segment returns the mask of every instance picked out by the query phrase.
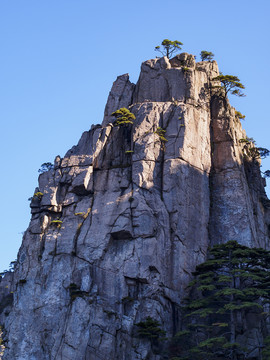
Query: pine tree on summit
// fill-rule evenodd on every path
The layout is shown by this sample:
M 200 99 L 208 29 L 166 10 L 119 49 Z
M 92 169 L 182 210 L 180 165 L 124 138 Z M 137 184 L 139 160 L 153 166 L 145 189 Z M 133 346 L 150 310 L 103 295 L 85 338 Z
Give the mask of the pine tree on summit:
M 211 61 L 213 59 L 214 55 L 212 52 L 207 51 L 203 50 L 200 54 L 202 62 L 203 61 Z
M 156 46 L 155 49 L 155 51 L 159 51 L 163 56 L 167 56 L 168 60 L 172 55 L 173 53 L 179 49 L 180 50 L 181 50 L 181 46 L 184 44 L 179 41 L 175 40 L 176 41 L 172 41 L 168 39 L 164 39 L 161 44 L 163 46 L 163 50 L 160 49 L 160 46 Z

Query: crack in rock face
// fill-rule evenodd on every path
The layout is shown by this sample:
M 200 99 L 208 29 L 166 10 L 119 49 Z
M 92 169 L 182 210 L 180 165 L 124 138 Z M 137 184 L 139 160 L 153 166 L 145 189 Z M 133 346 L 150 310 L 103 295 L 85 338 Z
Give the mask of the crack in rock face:
M 229 102 L 211 89 L 211 79 L 220 75 L 215 61 L 195 62 L 194 55 L 183 53 L 170 60 L 165 57 L 149 60 L 142 64 L 140 77 L 136 85 L 130 83 L 128 73 L 118 77 L 112 87 L 105 110 L 103 123 L 83 133 L 78 145 L 71 148 L 63 158 L 56 157 L 54 168 L 39 176 L 39 184 L 31 203 L 32 219 L 24 235 L 14 274 L 5 274 L 0 283 L 0 319 L 5 347 L 3 360 L 41 360 L 64 359 L 161 360 L 162 343 L 155 347 L 149 340 L 138 337 L 136 325 L 150 317 L 158 322 L 169 338 L 181 329 L 181 305 L 196 265 L 206 260 L 208 246 L 236 239 L 243 245 L 269 248 L 270 213 L 260 173 L 259 163 L 243 156 L 243 146 L 238 140 L 247 137 Z M 113 126 L 112 112 L 124 107 L 129 109 L 137 118 L 132 125 Z

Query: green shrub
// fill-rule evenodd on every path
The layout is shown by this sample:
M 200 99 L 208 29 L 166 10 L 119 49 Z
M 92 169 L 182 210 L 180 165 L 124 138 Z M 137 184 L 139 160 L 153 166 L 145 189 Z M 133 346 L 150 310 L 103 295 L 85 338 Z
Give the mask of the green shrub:
M 85 214 L 85 212 L 78 212 L 73 215 L 77 216 L 84 216 Z
M 133 124 L 133 120 L 137 119 L 136 118 L 134 114 L 130 112 L 127 108 L 120 108 L 111 114 L 112 117 L 113 115 L 116 119 L 114 123 L 114 125 L 118 126 L 125 125 Z
M 239 111 L 235 110 L 235 116 L 239 121 L 240 119 L 243 120 L 245 119 L 245 115 L 244 115 Z
M 39 198 L 37 199 L 41 200 L 44 194 L 41 192 L 36 192 L 34 195 L 34 197 Z
M 56 227 L 60 229 L 62 225 L 63 221 L 56 219 L 58 220 L 53 220 L 52 219 L 51 224 L 56 226 Z
M 33 197 L 28 198 L 28 201 L 32 201 L 34 198 L 39 200 L 39 202 L 42 198 L 44 194 L 43 193 L 38 191 L 39 192 L 34 193 Z
M 89 208 L 88 207 L 87 212 L 78 212 L 73 215 L 78 216 L 80 216 L 84 218 L 82 219 L 86 219 L 91 211 L 91 208 Z
M 165 130 L 160 127 L 158 127 L 156 131 L 154 133 L 158 135 L 160 140 L 163 142 L 167 142 L 168 141 L 164 136 L 166 132 L 166 130 Z
M 239 143 L 243 143 L 250 144 L 250 140 L 249 142 L 248 138 L 241 138 L 240 140 L 239 138 Z
M 185 74 L 187 71 L 189 71 L 189 68 L 185 66 L 183 66 L 182 69 Z

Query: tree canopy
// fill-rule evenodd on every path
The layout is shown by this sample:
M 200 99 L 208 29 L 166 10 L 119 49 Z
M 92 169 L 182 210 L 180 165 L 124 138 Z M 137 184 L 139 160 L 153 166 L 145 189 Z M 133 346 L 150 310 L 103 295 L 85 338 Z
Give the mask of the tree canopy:
M 240 120 L 241 118 L 241 120 L 245 120 L 245 117 L 247 116 L 243 115 L 240 111 L 235 110 L 235 117 Z
M 54 165 L 50 162 L 45 162 L 47 163 L 43 163 L 38 171 L 39 173 L 43 173 L 53 169 L 54 167 Z
M 203 61 L 211 61 L 213 59 L 214 55 L 212 52 L 207 51 L 203 50 L 200 54 L 202 62 Z
M 111 114 L 111 116 L 113 116 L 116 118 L 115 123 L 116 126 L 126 125 L 131 124 L 133 124 L 133 120 L 137 119 L 136 118 L 134 114 L 130 112 L 127 108 L 120 108 Z
M 223 88 L 225 92 L 225 96 L 227 97 L 228 93 L 241 97 L 245 96 L 240 89 L 245 89 L 244 85 L 240 82 L 240 80 L 237 76 L 229 75 L 224 75 L 222 74 L 212 79 L 214 81 L 220 81 L 222 85 L 218 86 L 213 86 L 217 88 Z
M 263 172 L 264 176 L 268 178 L 270 177 L 270 170 L 267 170 Z
M 177 334 L 172 343 L 174 356 L 177 356 L 179 360 L 190 359 L 199 360 L 229 359 L 233 360 L 244 359 L 254 350 L 262 355 L 262 343 L 255 340 L 252 348 L 244 346 L 239 340 L 248 328 L 247 321 L 249 314 L 255 314 L 257 322 L 253 324 L 254 328 L 266 321 L 265 305 L 269 305 L 270 301 L 270 252 L 260 248 L 251 248 L 241 245 L 235 241 L 230 241 L 225 244 L 214 246 L 209 252 L 209 260 L 196 267 L 195 277 L 189 286 L 192 290 L 184 308 L 186 325 L 183 331 Z
M 182 42 L 175 40 L 176 41 L 172 41 L 168 39 L 164 39 L 161 44 L 161 45 L 161 46 L 155 46 L 155 51 L 159 51 L 163 56 L 167 56 L 168 60 L 172 55 L 172 54 L 178 50 L 181 50 L 181 46 L 184 44 Z M 162 50 L 161 47 L 162 46 L 163 48 Z
M 256 145 L 256 141 L 252 138 L 247 137 L 239 140 L 240 143 L 244 143 L 244 145 L 243 149 L 248 156 L 252 158 L 252 160 L 263 159 L 270 155 L 270 150 L 266 148 L 258 147 Z

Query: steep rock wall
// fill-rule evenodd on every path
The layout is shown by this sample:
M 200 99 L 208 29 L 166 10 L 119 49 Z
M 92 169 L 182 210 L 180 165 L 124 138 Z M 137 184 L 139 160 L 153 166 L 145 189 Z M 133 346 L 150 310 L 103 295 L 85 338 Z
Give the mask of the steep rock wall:
M 211 193 L 211 204 L 210 229 L 209 234 L 212 243 L 223 243 L 230 239 L 235 240 L 247 246 L 251 246 L 261 247 L 269 249 L 269 240 L 268 221 L 269 206 L 264 189 L 264 179 L 261 178 L 260 171 L 260 159 L 252 159 L 244 152 L 244 145 L 239 140 L 246 138 L 246 134 L 242 129 L 240 122 L 235 116 L 235 110 L 229 105 L 228 100 L 222 97 L 214 95 L 211 100 L 212 122 L 212 165 L 210 181 Z
M 150 316 L 158 321 L 169 337 L 178 330 L 179 310 L 186 286 L 196 265 L 206 259 L 208 245 L 235 239 L 246 245 L 268 247 L 269 210 L 260 175 L 258 164 L 243 156 L 243 146 L 239 142 L 245 135 L 228 101 L 211 90 L 211 79 L 219 74 L 216 62 L 200 62 L 196 64 L 193 56 L 183 53 L 170 61 L 166 58 L 149 60 L 142 64 L 142 71 L 137 85 L 129 83 L 128 75 L 119 76 L 111 90 L 106 107 L 102 125 L 92 126 L 91 130 L 83 134 L 78 144 L 68 151 L 64 158 L 56 157 L 54 169 L 40 175 L 37 191 L 44 193 L 42 197 L 34 196 L 31 203 L 32 219 L 23 239 L 14 276 L 14 301 L 12 311 L 0 319 L 5 327 L 6 348 L 4 360 L 24 359 L 107 360 L 160 359 L 160 355 L 154 354 L 150 342 L 136 337 L 136 324 Z M 113 127 L 110 114 L 118 108 L 129 106 L 137 118 L 131 127 Z M 165 129 L 167 141 L 162 141 L 156 132 L 158 127 Z

